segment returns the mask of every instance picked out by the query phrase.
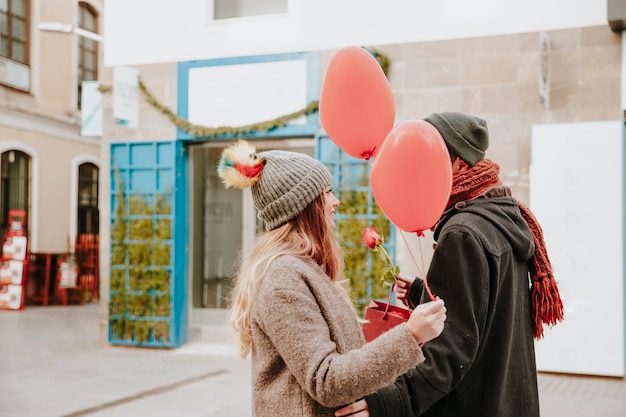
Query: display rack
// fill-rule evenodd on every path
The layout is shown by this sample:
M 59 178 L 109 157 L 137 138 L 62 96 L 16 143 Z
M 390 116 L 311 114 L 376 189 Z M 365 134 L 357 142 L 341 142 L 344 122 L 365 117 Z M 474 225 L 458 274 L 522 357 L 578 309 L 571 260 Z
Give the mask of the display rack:
M 9 310 L 22 310 L 25 305 L 25 278 L 28 271 L 28 245 L 26 231 L 26 215 L 25 211 L 19 210 L 9 210 L 7 228 L 2 240 L 2 256 L 0 262 L 0 309 Z

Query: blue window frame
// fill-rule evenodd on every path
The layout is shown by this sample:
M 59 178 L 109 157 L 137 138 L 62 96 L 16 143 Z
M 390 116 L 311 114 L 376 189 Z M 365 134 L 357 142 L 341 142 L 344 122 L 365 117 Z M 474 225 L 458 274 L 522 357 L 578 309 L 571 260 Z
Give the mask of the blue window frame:
M 190 71 L 197 68 L 244 65 L 248 64 L 269 63 L 287 61 L 304 61 L 306 68 L 306 105 L 319 100 L 320 86 L 320 55 L 318 51 L 266 55 L 183 62 L 178 63 L 178 116 L 189 121 L 189 97 Z M 305 124 L 289 125 L 278 128 L 260 131 L 242 135 L 236 135 L 237 137 L 250 138 L 302 137 L 306 136 L 311 137 L 319 130 L 319 116 L 316 111 L 307 115 Z M 177 138 L 183 140 L 200 140 L 207 139 L 192 135 L 178 128 Z M 234 135 L 223 135 L 209 138 L 212 139 L 231 139 Z M 230 97 L 224 97 L 225 101 L 233 99 Z M 259 107 L 266 104 L 258 103 Z M 302 109 L 293 109 L 294 112 Z M 289 84 L 284 87 L 289 89 Z M 258 120 L 259 123 L 266 120 Z
M 111 143 L 111 267 L 109 321 L 109 340 L 110 344 L 156 347 L 178 347 L 186 340 L 186 273 L 177 266 L 176 259 L 185 259 L 176 252 L 185 249 L 184 238 L 176 235 L 180 227 L 176 221 L 178 187 L 176 183 L 176 159 L 180 149 L 177 142 L 156 141 L 152 142 Z M 177 238 L 181 239 L 180 245 L 173 244 Z
M 340 205 L 335 216 L 340 239 L 344 247 L 346 258 L 346 275 L 352 281 L 353 296 L 362 307 L 366 306 L 372 298 L 379 299 L 388 297 L 388 289 L 378 279 L 381 273 L 381 264 L 377 256 L 361 243 L 361 233 L 365 227 L 376 227 L 378 231 L 385 240 L 384 245 L 391 257 L 395 258 L 395 228 L 382 213 L 375 202 L 371 191 L 369 178 L 370 172 L 370 161 L 355 158 L 340 150 L 328 136 L 321 136 L 317 138 L 316 157 L 328 167 L 331 172 L 333 181 L 332 187 L 334 192 L 340 201 Z

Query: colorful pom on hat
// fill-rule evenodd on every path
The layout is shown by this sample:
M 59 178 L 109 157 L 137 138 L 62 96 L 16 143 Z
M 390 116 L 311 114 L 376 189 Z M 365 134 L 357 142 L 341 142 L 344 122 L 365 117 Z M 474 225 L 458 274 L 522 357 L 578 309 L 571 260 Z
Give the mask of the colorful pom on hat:
M 237 144 L 232 145 L 223 150 L 218 166 L 218 174 L 226 188 L 232 187 L 244 189 L 252 186 L 258 182 L 262 171 L 266 162 L 257 156 L 255 147 L 245 141 L 240 139 Z

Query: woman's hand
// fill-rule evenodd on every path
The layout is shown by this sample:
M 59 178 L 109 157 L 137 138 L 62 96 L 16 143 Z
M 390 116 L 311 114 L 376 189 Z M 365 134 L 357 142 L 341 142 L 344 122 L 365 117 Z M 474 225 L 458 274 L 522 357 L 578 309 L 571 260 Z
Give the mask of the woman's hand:
M 334 416 L 341 417 L 339 416 L 362 417 L 370 417 L 368 405 L 365 399 L 360 400 L 355 402 L 336 411 Z
M 433 339 L 440 335 L 443 330 L 445 321 L 447 317 L 445 304 L 442 299 L 438 298 L 436 300 L 426 303 L 418 305 L 413 311 L 407 322 L 409 329 L 419 344 L 424 343 Z
M 412 285 L 415 279 L 401 273 L 396 276 L 395 290 L 396 294 L 396 299 L 402 302 L 406 305 L 410 307 L 408 296 Z

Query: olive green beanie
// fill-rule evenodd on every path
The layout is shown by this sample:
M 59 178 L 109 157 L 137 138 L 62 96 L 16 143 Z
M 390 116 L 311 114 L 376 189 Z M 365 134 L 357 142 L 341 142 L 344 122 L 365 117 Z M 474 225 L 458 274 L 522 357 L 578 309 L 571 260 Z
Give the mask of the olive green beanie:
M 475 116 L 458 112 L 442 112 L 438 113 L 434 113 L 424 119 L 427 122 L 433 125 L 439 132 L 447 145 L 454 153 L 471 167 L 485 157 L 485 152 L 489 145 L 487 123 L 485 120 Z

